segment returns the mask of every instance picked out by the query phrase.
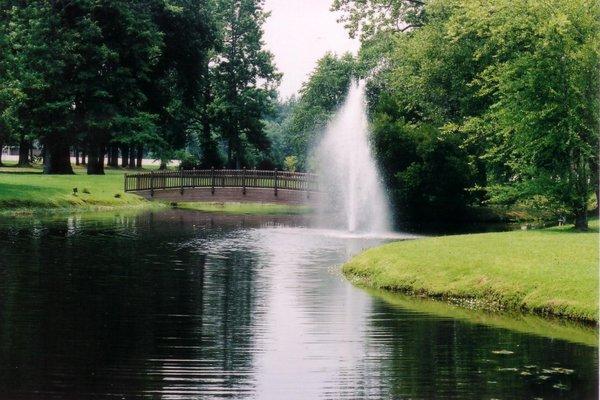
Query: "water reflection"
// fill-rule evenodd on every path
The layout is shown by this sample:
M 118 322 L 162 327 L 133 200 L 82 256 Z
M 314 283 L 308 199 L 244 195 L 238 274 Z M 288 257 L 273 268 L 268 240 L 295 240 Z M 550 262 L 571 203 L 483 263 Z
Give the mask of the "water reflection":
M 374 239 L 340 237 L 295 227 L 305 225 L 302 217 L 230 217 L 182 211 L 171 211 L 133 216 L 105 215 L 101 218 L 70 217 L 51 220 L 0 220 L 0 399 L 28 399 L 109 397 L 182 399 L 189 398 L 259 398 L 263 399 L 362 398 L 563 398 L 584 399 L 597 397 L 597 351 L 596 347 L 510 330 L 450 317 L 384 301 L 349 285 L 340 275 L 337 266 L 353 254 L 378 242 Z

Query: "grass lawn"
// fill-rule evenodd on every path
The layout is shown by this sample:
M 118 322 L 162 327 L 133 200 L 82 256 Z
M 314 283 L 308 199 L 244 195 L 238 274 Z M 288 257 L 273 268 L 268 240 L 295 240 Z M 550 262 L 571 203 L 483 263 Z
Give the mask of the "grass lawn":
M 235 214 L 268 215 L 278 215 L 301 214 L 305 214 L 310 212 L 311 208 L 307 206 L 299 206 L 261 203 L 229 203 L 207 202 L 184 202 L 182 203 L 177 203 L 176 208 L 183 209 L 194 210 L 204 212 L 211 212 Z
M 23 168 L 9 167 L 0 167 L 0 212 L 7 213 L 14 213 L 29 212 L 42 209 L 97 208 L 110 207 L 135 206 L 144 207 L 150 203 L 136 195 L 123 193 L 123 174 L 128 171 L 117 169 L 107 169 L 105 176 L 87 176 L 83 168 L 75 168 L 75 175 L 42 175 L 41 167 Z M 73 195 L 73 188 L 77 188 L 77 194 Z
M 356 283 L 370 287 L 439 298 L 467 306 L 522 311 L 545 315 L 550 315 L 590 322 L 598 322 L 598 254 L 599 226 L 597 218 L 591 222 L 590 232 L 575 232 L 569 227 L 540 230 L 434 237 L 393 243 L 368 250 L 349 261 L 343 268 L 345 275 Z

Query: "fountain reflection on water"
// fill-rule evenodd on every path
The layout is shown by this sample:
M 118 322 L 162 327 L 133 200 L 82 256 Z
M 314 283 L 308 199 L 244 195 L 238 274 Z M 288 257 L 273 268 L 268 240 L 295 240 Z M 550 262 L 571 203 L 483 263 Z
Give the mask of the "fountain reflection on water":
M 386 242 L 357 234 L 303 228 L 307 222 L 303 216 L 232 216 L 180 210 L 169 210 L 133 216 L 90 218 L 76 216 L 44 220 L 0 219 L 0 400 L 116 398 L 207 399 L 373 399 L 412 398 L 475 399 L 486 398 L 552 398 L 585 399 L 598 397 L 598 368 L 597 333 L 569 329 L 562 323 L 555 328 L 559 335 L 542 329 L 530 335 L 530 323 L 508 322 L 525 329 L 506 329 L 490 324 L 458 318 L 427 303 L 385 301 L 355 288 L 340 275 L 338 266 L 360 250 Z M 591 338 L 576 342 L 564 340 L 578 335 Z M 498 354 L 498 349 L 513 353 Z
M 322 188 L 326 188 L 326 196 L 319 209 L 320 218 L 328 227 L 367 234 L 378 234 L 391 232 L 391 221 L 388 200 L 369 143 L 369 128 L 366 110 L 365 82 L 352 83 L 346 100 L 329 125 L 322 139 L 313 152 Z M 331 219 L 325 216 L 335 213 L 335 218 Z

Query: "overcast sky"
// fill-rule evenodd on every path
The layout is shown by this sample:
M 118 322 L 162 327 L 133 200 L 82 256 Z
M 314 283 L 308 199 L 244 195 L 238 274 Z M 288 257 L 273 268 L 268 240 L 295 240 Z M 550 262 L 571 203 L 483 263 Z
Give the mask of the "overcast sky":
M 264 38 L 267 46 L 274 55 L 278 70 L 284 74 L 279 90 L 281 98 L 286 98 L 298 91 L 310 72 L 315 67 L 316 61 L 328 51 L 332 51 L 339 54 L 349 51 L 355 53 L 359 47 L 359 41 L 349 39 L 344 27 L 336 22 L 336 14 L 329 11 L 331 0 L 266 0 L 264 9 L 272 13 L 265 25 L 265 34 Z

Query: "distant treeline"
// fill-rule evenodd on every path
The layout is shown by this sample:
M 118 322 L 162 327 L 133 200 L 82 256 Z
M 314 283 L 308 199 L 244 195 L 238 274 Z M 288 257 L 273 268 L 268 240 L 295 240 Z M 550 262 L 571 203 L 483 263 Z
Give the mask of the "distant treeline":
M 21 150 L 20 163 L 29 163 L 28 150 L 34 144 L 43 149 L 44 169 L 45 173 L 70 173 L 69 152 L 86 154 L 88 174 L 103 174 L 106 156 L 111 165 L 138 166 L 142 156 L 147 153 L 165 163 L 176 157 L 189 164 L 207 166 L 272 164 L 269 142 L 264 133 L 263 118 L 274 109 L 279 74 L 275 71 L 271 54 L 262 46 L 262 26 L 267 15 L 263 10 L 263 0 L 71 0 L 29 1 L 5 0 L 0 3 L 0 145 L 18 145 Z
M 581 229 L 587 226 L 586 211 L 598 201 L 598 149 L 600 108 L 599 104 L 600 4 L 594 0 L 513 1 L 509 0 L 433 0 L 424 2 L 408 0 L 335 0 L 332 8 L 342 12 L 342 19 L 351 35 L 360 36 L 362 46 L 358 57 L 327 55 L 321 61 L 298 98 L 280 106 L 284 116 L 268 126 L 272 137 L 282 137 L 280 151 L 295 156 L 303 169 L 310 165 L 306 150 L 343 99 L 352 78 L 367 77 L 373 144 L 397 214 L 401 218 L 436 219 L 464 218 L 474 205 L 508 205 L 573 218 Z

